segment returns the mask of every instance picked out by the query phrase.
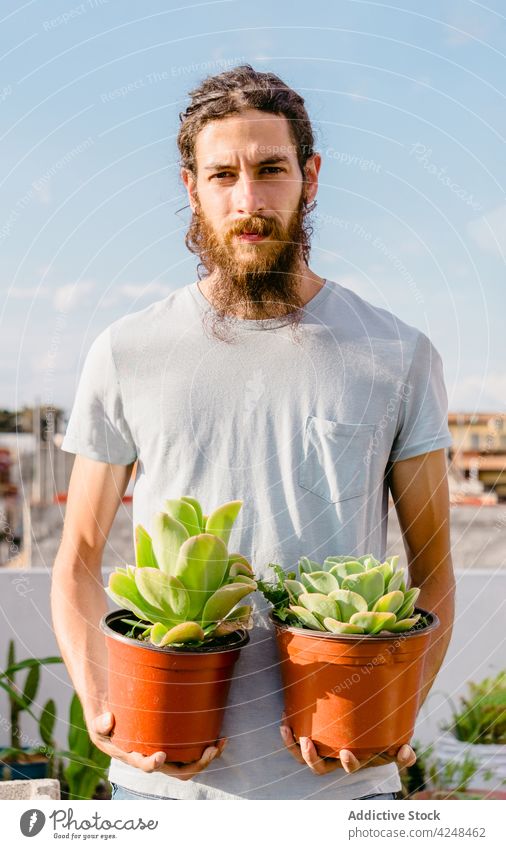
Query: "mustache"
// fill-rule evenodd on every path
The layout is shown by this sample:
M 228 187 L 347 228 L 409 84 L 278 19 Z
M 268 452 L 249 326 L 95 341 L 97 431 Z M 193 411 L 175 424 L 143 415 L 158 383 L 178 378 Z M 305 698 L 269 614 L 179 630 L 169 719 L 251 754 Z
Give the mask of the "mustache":
M 252 216 L 248 219 L 243 220 L 236 222 L 227 232 L 226 237 L 227 241 L 235 236 L 239 236 L 245 233 L 253 234 L 261 236 L 270 236 L 278 231 L 278 223 L 273 219 L 260 216 Z

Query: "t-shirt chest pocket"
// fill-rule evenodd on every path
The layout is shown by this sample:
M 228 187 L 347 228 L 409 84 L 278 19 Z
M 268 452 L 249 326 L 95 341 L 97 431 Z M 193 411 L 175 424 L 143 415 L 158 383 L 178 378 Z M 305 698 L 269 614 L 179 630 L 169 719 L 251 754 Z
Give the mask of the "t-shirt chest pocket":
M 309 416 L 306 421 L 302 462 L 299 468 L 299 485 L 331 503 L 338 502 L 364 495 L 369 485 L 371 446 L 375 428 L 375 424 L 350 424 Z

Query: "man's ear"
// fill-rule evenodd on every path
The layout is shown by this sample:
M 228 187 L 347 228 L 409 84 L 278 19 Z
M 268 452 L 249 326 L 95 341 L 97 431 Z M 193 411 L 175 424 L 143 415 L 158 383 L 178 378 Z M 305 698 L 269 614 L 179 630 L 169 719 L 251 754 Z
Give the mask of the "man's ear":
M 189 169 L 185 168 L 181 168 L 181 178 L 187 190 L 189 202 L 192 210 L 194 213 L 197 205 L 196 188 L 196 177 Z
M 315 153 L 310 157 L 309 157 L 305 165 L 305 173 L 304 177 L 305 183 L 305 193 L 306 201 L 308 205 L 315 199 L 318 189 L 318 176 L 322 161 L 320 153 Z

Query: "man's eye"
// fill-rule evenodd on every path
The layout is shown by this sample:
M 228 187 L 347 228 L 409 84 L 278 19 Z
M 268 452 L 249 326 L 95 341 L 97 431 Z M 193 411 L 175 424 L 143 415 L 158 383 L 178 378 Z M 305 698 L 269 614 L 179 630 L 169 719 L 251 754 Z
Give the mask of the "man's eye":
M 274 173 L 283 172 L 284 170 L 283 168 L 276 166 L 262 166 L 262 172 Z M 225 178 L 232 176 L 234 176 L 232 172 L 228 171 L 222 171 L 212 175 L 211 179 L 218 178 L 218 179 Z

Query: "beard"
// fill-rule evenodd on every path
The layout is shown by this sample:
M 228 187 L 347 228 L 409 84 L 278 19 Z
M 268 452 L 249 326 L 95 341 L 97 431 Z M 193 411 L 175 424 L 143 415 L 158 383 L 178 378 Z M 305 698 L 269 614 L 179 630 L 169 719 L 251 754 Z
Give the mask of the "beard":
M 222 234 L 218 234 L 202 212 L 198 200 L 185 241 L 189 250 L 198 255 L 200 261 L 198 269 L 199 279 L 212 273 L 213 277 L 211 292 L 213 310 L 209 310 L 206 319 L 214 335 L 223 341 L 230 340 L 230 329 L 236 324 L 235 315 L 239 309 L 245 318 L 259 320 L 281 318 L 295 331 L 304 313 L 298 285 L 309 257 L 312 228 L 307 219 L 312 207 L 307 207 L 303 191 L 296 208 L 285 227 L 275 218 L 255 215 L 237 222 Z M 236 237 L 246 232 L 269 237 L 260 243 L 241 242 Z

